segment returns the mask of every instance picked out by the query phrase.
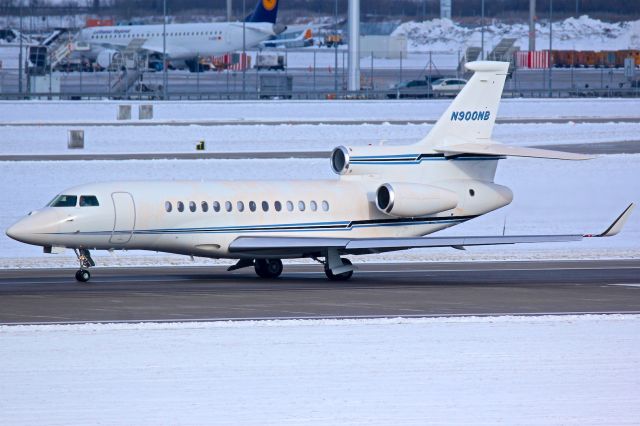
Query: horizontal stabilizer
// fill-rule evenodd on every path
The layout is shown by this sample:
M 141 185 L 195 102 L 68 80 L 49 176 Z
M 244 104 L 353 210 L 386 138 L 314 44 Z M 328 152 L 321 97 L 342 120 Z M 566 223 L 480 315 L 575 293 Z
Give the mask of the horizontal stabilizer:
M 592 156 L 581 154 L 526 147 L 511 146 L 498 143 L 464 143 L 460 144 L 438 147 L 434 147 L 434 151 L 443 153 L 447 156 L 453 156 L 461 154 L 470 154 L 489 155 L 506 156 L 527 157 L 551 159 L 566 160 L 586 160 L 596 158 Z

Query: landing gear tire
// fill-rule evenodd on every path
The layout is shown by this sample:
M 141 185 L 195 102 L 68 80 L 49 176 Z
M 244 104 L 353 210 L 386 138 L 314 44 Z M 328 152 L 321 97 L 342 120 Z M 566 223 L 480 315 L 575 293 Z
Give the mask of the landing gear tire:
M 346 281 L 351 278 L 353 274 L 353 270 L 339 274 L 334 274 L 331 270 L 326 264 L 325 266 L 325 273 L 328 279 L 334 281 Z M 353 264 L 349 259 L 341 258 L 343 265 L 347 265 L 349 266 Z
M 87 282 L 90 280 L 91 276 L 90 272 L 88 270 L 84 269 L 80 269 L 75 273 L 75 277 L 77 281 L 82 282 Z
M 269 279 L 276 278 L 281 275 L 283 269 L 283 265 L 281 259 L 256 259 L 254 264 L 255 272 L 259 277 Z

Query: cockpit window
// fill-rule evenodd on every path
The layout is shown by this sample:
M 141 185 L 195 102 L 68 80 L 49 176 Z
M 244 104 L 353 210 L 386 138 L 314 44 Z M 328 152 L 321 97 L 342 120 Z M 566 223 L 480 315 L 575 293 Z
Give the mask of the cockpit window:
M 75 207 L 77 202 L 77 196 L 73 195 L 60 195 L 54 199 L 49 205 L 51 207 Z
M 97 197 L 92 195 L 83 195 L 81 196 L 80 197 L 79 204 L 81 207 L 90 206 L 99 206 L 99 203 Z

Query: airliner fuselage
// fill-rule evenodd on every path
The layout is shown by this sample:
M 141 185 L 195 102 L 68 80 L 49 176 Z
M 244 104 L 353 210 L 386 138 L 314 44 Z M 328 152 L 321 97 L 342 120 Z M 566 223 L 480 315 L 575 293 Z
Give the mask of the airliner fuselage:
M 270 23 L 230 22 L 222 23 L 206 23 L 170 24 L 166 26 L 166 53 L 170 59 L 187 59 L 217 55 L 227 52 L 239 50 L 252 47 L 274 35 L 274 25 Z M 94 27 L 81 30 L 77 40 L 90 44 L 91 51 L 85 55 L 95 60 L 104 49 L 125 50 L 136 38 L 142 42 L 138 49 L 159 53 L 163 52 L 163 25 L 135 25 L 129 26 Z

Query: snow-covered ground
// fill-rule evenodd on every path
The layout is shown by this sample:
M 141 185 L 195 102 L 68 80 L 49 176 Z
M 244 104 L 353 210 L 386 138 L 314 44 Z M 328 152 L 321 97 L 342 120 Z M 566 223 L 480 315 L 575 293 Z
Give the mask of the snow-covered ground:
M 328 122 L 350 120 L 422 120 L 437 119 L 447 108 L 452 100 L 440 100 L 392 101 L 271 101 L 267 102 L 245 101 L 178 101 L 156 102 L 82 101 L 0 101 L 0 111 L 1 123 L 31 123 L 35 125 L 51 123 L 117 123 L 118 105 L 131 104 L 134 122 L 141 123 L 138 119 L 138 104 L 154 104 L 154 121 L 172 122 L 219 121 L 265 121 L 288 122 L 322 120 Z M 634 117 L 640 119 L 640 100 L 607 98 L 603 99 L 504 99 L 500 106 L 498 118 L 605 118 Z
M 640 187 L 637 183 L 640 169 L 640 155 L 607 155 L 591 161 L 573 162 L 513 158 L 500 162 L 496 181 L 512 188 L 516 197 L 510 206 L 445 231 L 438 235 L 500 235 L 506 219 L 506 234 L 601 232 L 630 201 L 640 201 Z M 0 188 L 4 196 L 0 200 L 0 229 L 4 229 L 29 211 L 45 205 L 56 193 L 76 184 L 117 179 L 279 179 L 305 179 L 336 178 L 330 169 L 328 159 L 297 159 L 293 160 L 186 160 L 126 161 L 0 162 L 3 178 Z M 482 248 L 469 248 L 465 253 L 451 249 L 417 250 L 368 257 L 372 261 L 391 260 L 465 260 L 480 259 L 526 258 L 640 257 L 640 215 L 633 214 L 622 234 L 613 238 L 588 240 L 580 243 L 548 244 Z M 42 260 L 75 266 L 75 258 L 42 254 L 39 248 L 15 242 L 2 233 L 0 237 L 0 267 L 43 266 Z M 173 263 L 173 259 L 151 253 L 142 263 Z M 107 264 L 118 264 L 118 259 L 107 258 Z M 124 264 L 131 264 L 126 254 L 121 254 Z M 101 257 L 98 251 L 98 263 L 103 264 Z M 368 260 L 358 257 L 356 261 Z
M 331 124 L 315 125 L 306 124 L 250 125 L 203 126 L 199 125 L 180 126 L 162 125 L 134 126 L 85 126 L 85 148 L 81 150 L 67 150 L 68 128 L 64 126 L 0 126 L 0 154 L 47 154 L 58 155 L 67 154 L 173 152 L 194 152 L 196 144 L 203 139 L 206 143 L 206 152 L 305 151 L 329 151 L 339 144 L 353 146 L 384 143 L 389 145 L 414 143 L 426 135 L 433 126 L 428 124 L 391 125 L 387 124 L 378 125 L 366 124 L 351 125 Z M 512 145 L 578 144 L 600 142 L 640 141 L 640 123 L 569 123 L 553 124 L 497 124 L 494 131 L 494 139 Z
M 0 327 L 0 424 L 33 424 L 68 425 L 105 424 L 326 425 L 523 424 L 559 424 L 568 425 L 635 424 L 640 416 L 640 315 L 591 316 L 571 316 L 281 321 L 246 322 L 24 326 Z
M 640 20 L 625 22 L 608 23 L 585 16 L 553 22 L 553 49 L 564 50 L 607 50 L 640 49 Z M 469 46 L 481 46 L 481 27 L 466 27 L 447 19 L 435 19 L 422 22 L 409 22 L 402 24 L 394 31 L 393 35 L 406 36 L 409 41 L 409 49 L 414 52 L 439 51 L 463 51 Z M 516 38 L 521 50 L 528 50 L 529 27 L 527 23 L 506 24 L 501 22 L 488 20 L 485 30 L 485 51 L 490 51 L 503 37 Z M 548 49 L 550 29 L 548 21 L 543 18 L 536 23 L 536 46 L 538 50 Z

